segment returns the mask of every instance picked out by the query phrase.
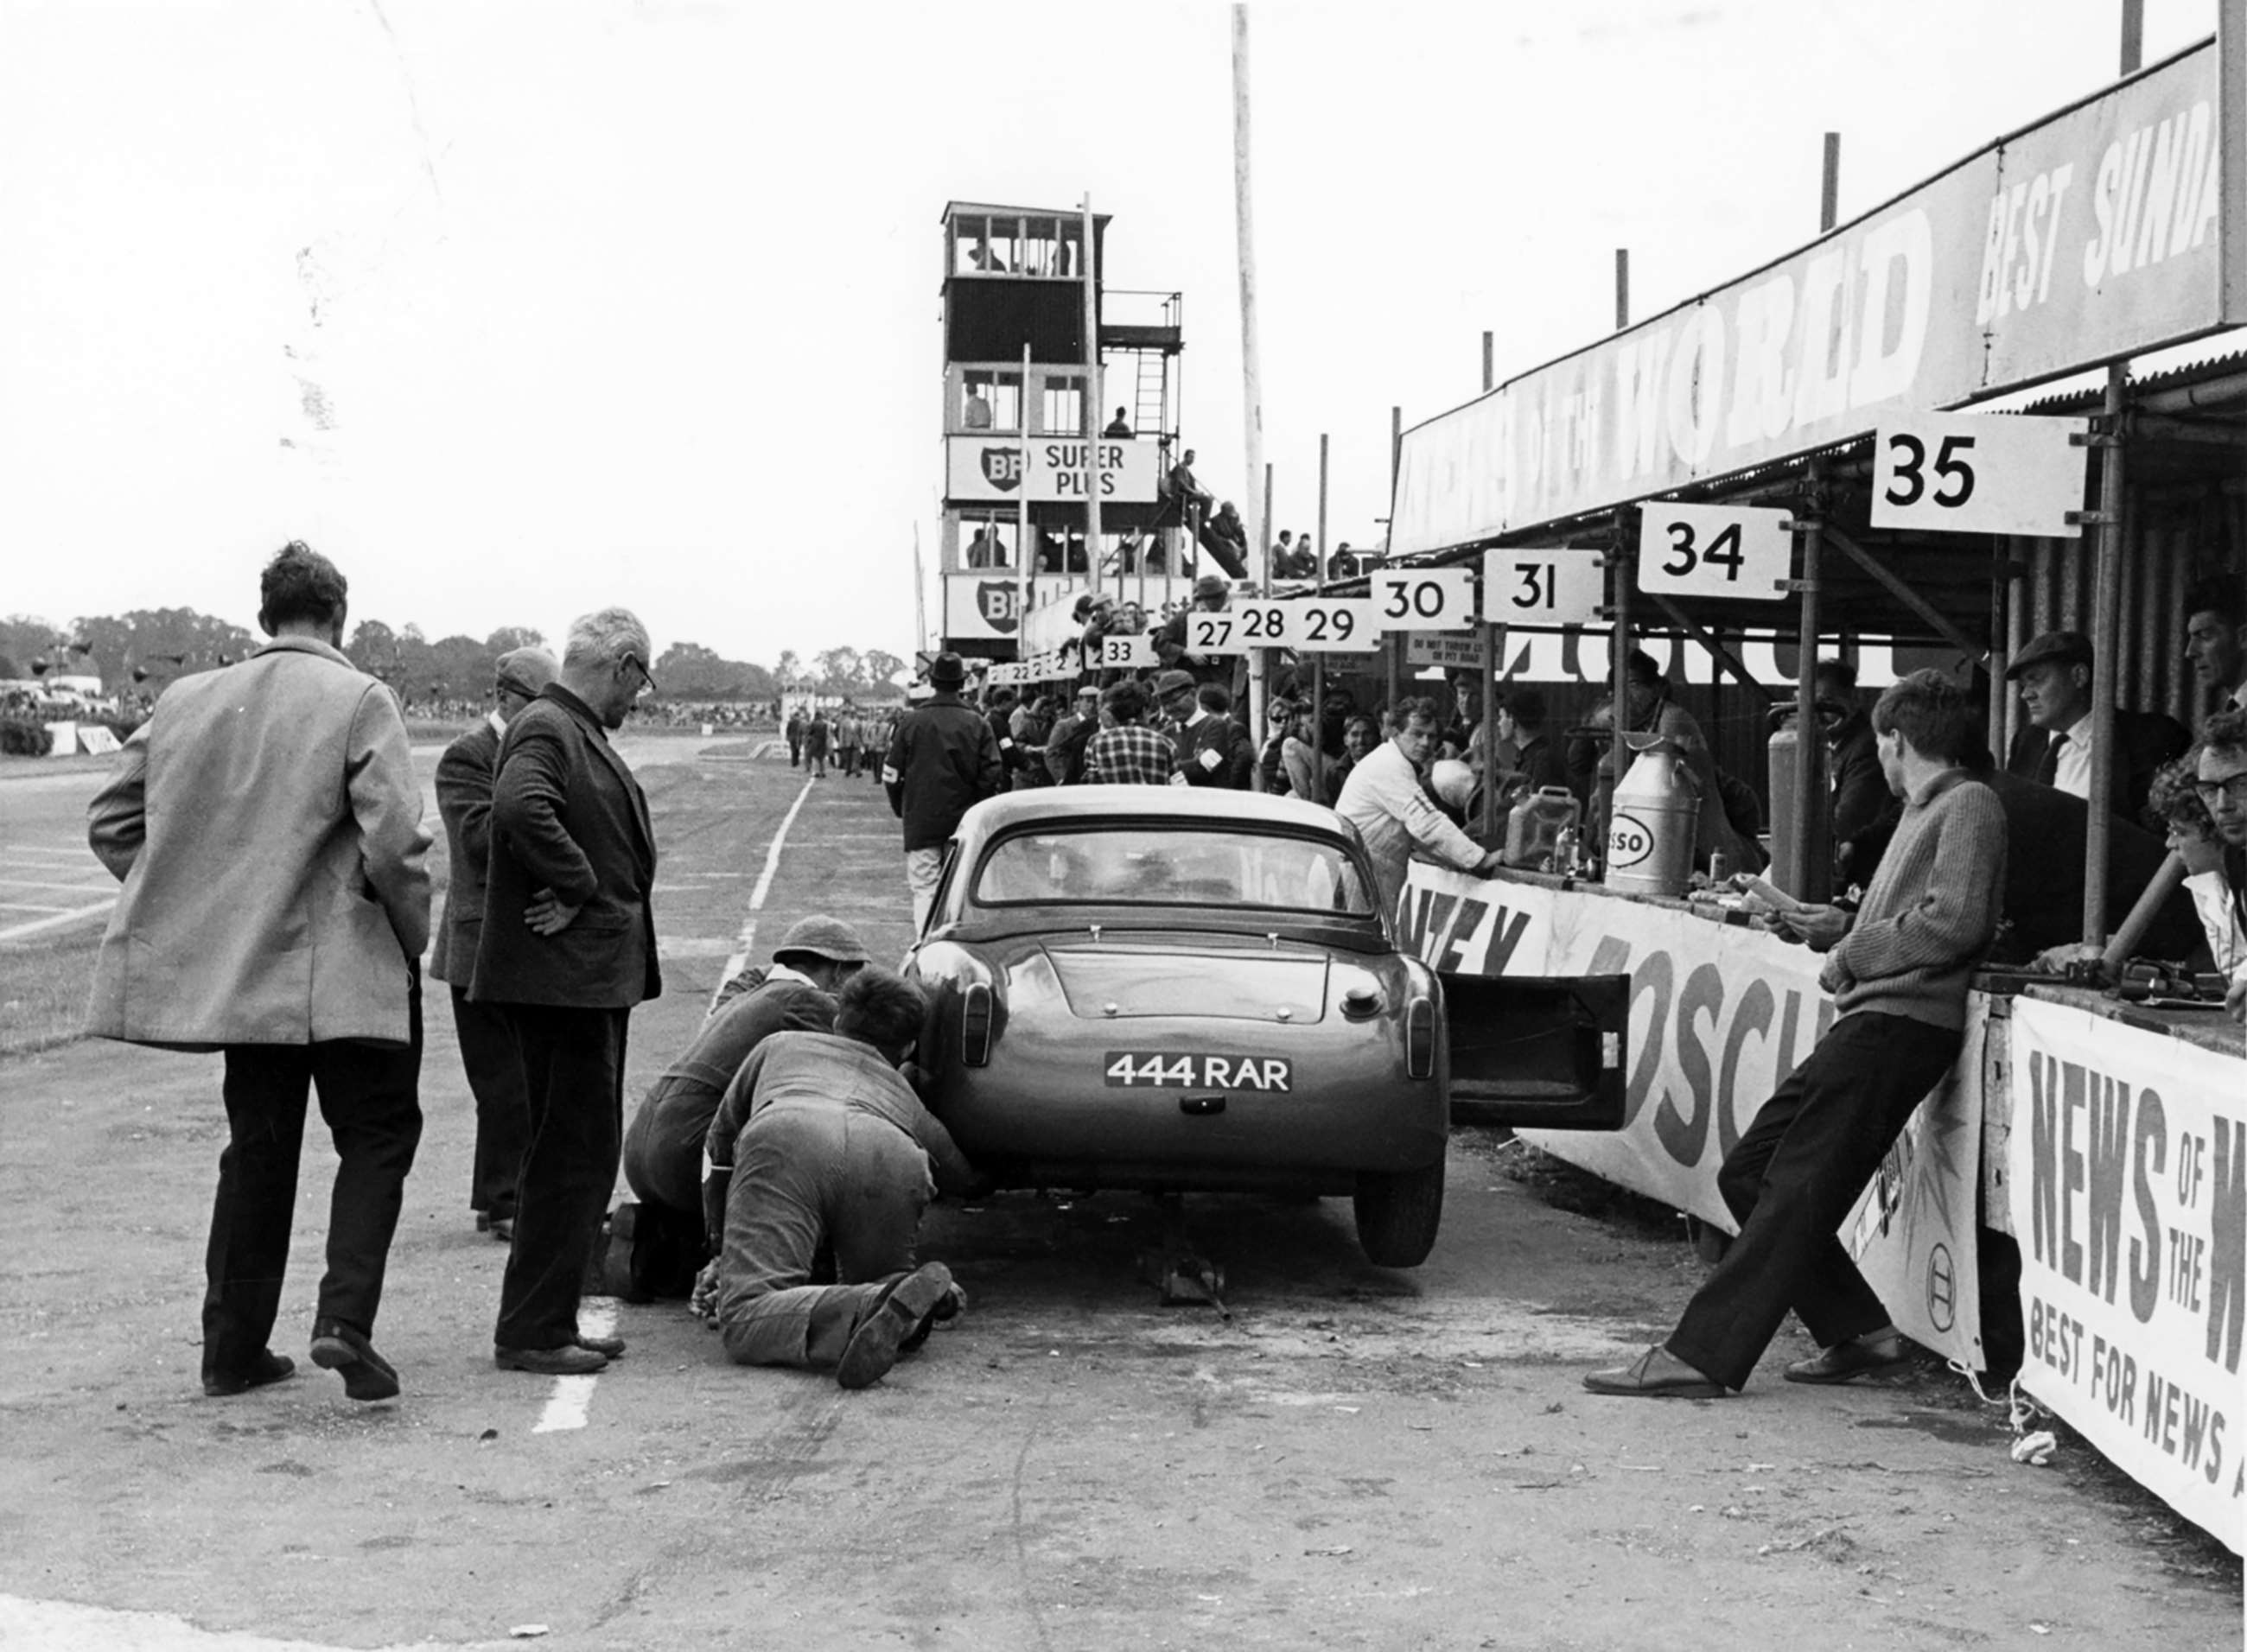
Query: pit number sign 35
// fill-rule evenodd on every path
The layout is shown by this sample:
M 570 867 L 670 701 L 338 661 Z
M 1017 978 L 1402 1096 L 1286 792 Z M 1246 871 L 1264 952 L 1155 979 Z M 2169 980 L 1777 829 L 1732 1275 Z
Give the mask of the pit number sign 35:
M 1485 553 L 1482 619 L 1492 623 L 1533 627 L 1593 624 L 1605 597 L 1600 554 L 1586 549 L 1513 547 Z
M 1387 631 L 1468 629 L 1473 622 L 1472 570 L 1463 568 L 1376 570 L 1370 577 L 1375 617 Z
M 2073 445 L 2070 438 L 2088 427 L 2085 420 L 2013 416 L 1916 414 L 1876 431 L 1870 522 L 1875 529 L 2079 537 L 2081 527 L 2066 522 L 2066 513 L 2083 508 L 2089 448 Z
M 1789 513 L 1778 509 L 1664 502 L 1649 503 L 1642 509 L 1636 575 L 1637 589 L 1649 593 L 1773 601 L 1786 594 L 1775 587 L 1789 577 L 1793 544 Z

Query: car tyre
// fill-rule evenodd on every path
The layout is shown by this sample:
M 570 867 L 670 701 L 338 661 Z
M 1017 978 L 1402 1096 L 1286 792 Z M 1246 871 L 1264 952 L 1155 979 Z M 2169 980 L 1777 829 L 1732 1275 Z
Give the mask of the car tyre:
M 1439 1160 L 1428 1167 L 1404 1172 L 1360 1172 L 1354 1196 L 1354 1212 L 1360 1245 L 1369 1259 L 1379 1266 L 1396 1268 L 1414 1267 L 1424 1262 L 1433 1248 L 1441 1222 L 1445 1170 L 1444 1161 Z

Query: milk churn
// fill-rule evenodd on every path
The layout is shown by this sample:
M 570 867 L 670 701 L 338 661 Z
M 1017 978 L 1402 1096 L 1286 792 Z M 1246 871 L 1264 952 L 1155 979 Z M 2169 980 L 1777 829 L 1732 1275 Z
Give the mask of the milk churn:
M 1541 870 L 1554 850 L 1562 830 L 1577 823 L 1579 809 L 1574 795 L 1564 787 L 1547 787 L 1526 792 L 1509 811 L 1501 858 L 1506 866 Z
M 1677 744 L 1665 736 L 1626 735 L 1637 755 L 1615 791 L 1612 814 L 1608 830 L 1606 886 L 1639 893 L 1677 898 L 1686 891 L 1692 865 L 1699 804 L 1698 787 Z

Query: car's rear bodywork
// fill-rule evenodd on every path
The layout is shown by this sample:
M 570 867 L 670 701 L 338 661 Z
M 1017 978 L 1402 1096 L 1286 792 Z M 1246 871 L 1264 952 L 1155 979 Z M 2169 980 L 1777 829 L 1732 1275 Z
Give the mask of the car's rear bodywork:
M 1621 983 L 1472 981 L 1451 986 L 1480 1031 L 1464 1039 L 1446 1012 L 1446 983 L 1391 944 L 1361 843 L 1331 811 L 1287 800 L 1178 788 L 1092 787 L 1014 794 L 972 809 L 953 843 L 928 925 L 906 965 L 930 991 L 920 1054 L 931 1105 L 977 1166 L 1001 1184 L 1173 1191 L 1258 1190 L 1357 1194 L 1363 1232 L 1368 1192 L 1407 1185 L 1437 1204 L 1454 1092 L 1499 1122 L 1513 1101 L 1548 1127 L 1612 1127 L 1621 1120 Z M 1376 1245 L 1393 1259 L 1426 1244 Z

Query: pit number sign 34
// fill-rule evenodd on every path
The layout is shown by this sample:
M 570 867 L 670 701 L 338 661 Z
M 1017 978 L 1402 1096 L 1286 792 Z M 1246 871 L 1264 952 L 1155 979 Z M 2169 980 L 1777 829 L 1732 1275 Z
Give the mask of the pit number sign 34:
M 2089 448 L 2073 445 L 2071 438 L 2088 427 L 2084 420 L 2014 416 L 1919 414 L 1878 428 L 1875 438 L 1870 521 L 1875 529 L 2078 537 L 2081 528 L 2066 522 L 2066 514 L 2083 507 Z
M 1793 543 L 1790 515 L 1780 509 L 1662 502 L 1649 503 L 1642 509 L 1636 574 L 1637 589 L 1649 593 L 1772 601 L 1785 595 L 1776 586 L 1790 576 Z

